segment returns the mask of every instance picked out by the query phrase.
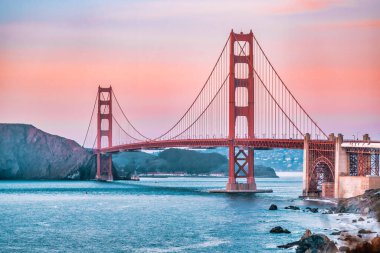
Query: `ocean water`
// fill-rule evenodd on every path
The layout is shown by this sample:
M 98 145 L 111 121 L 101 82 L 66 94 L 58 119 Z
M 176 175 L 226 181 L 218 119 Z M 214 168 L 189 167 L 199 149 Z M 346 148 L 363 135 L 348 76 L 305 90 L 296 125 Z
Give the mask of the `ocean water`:
M 288 205 L 296 205 L 301 207 L 316 206 L 316 202 L 309 202 L 298 199 L 302 189 L 302 177 L 298 174 L 280 174 L 280 178 L 272 179 L 257 179 L 258 188 L 273 189 L 273 193 L 246 195 L 213 194 L 206 192 L 210 189 L 225 187 L 226 178 L 142 178 L 140 182 L 122 181 L 108 182 L 84 181 L 0 181 L 0 252 L 182 252 L 294 252 L 294 249 L 284 250 L 275 246 L 298 240 L 307 228 L 315 232 L 329 233 L 337 225 L 331 215 L 283 209 Z M 290 230 L 292 234 L 270 234 L 269 230 L 275 226 L 282 226 Z M 272 211 L 267 210 L 272 203 L 277 204 L 280 210 Z

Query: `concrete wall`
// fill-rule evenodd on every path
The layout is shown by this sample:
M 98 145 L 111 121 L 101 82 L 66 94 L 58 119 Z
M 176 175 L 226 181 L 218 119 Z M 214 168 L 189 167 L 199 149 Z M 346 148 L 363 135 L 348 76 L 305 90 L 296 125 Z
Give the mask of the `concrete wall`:
M 348 198 L 356 196 L 363 194 L 366 190 L 380 188 L 380 176 L 340 176 L 339 179 L 339 183 L 342 187 L 339 187 L 339 193 L 338 198 Z
M 336 139 L 335 152 L 335 176 L 334 174 L 335 179 L 335 183 L 334 196 L 337 197 L 339 196 L 339 193 L 341 186 L 339 178 L 341 176 L 345 176 L 349 175 L 349 166 L 348 155 L 344 149 L 342 147 L 343 137 L 340 133 Z M 343 184 L 342 187 L 346 187 Z

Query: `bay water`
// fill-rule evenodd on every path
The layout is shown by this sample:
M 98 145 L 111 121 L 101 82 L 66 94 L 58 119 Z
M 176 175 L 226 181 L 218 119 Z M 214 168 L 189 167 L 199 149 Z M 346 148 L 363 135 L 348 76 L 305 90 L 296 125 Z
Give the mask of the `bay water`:
M 253 195 L 240 195 L 208 193 L 210 189 L 224 188 L 228 178 L 196 177 L 142 178 L 141 181 L 120 181 L 108 182 L 86 181 L 0 181 L 0 252 L 221 252 L 294 252 L 294 249 L 278 249 L 277 245 L 285 244 L 299 239 L 308 228 L 314 233 L 319 232 L 329 234 L 337 225 L 335 219 L 329 215 L 304 211 L 306 206 L 324 208 L 328 205 L 305 201 L 298 198 L 302 191 L 302 176 L 298 173 L 279 173 L 281 178 L 256 179 L 258 189 L 273 189 L 273 193 L 265 193 Z M 291 231 L 291 234 L 270 234 L 270 229 L 276 226 L 281 226 Z M 283 208 L 289 205 L 301 206 L 300 212 Z M 268 211 L 270 204 L 276 204 L 280 209 L 276 211 Z

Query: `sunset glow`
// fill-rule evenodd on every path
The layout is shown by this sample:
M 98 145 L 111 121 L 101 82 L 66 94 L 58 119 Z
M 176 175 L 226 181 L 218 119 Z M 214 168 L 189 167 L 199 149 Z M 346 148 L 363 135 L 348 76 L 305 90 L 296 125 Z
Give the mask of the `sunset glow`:
M 248 32 L 252 30 L 285 83 L 315 121 L 328 133 L 342 133 L 349 138 L 367 133 L 374 139 L 380 140 L 380 2 L 375 0 L 355 1 L 322 0 L 299 1 L 270 1 L 160 1 L 0 1 L 0 122 L 32 124 L 45 131 L 67 137 L 80 143 L 83 141 L 98 85 L 112 86 L 126 113 L 137 128 L 147 135 L 153 137 L 159 135 L 173 125 L 189 106 L 203 85 L 231 30 Z

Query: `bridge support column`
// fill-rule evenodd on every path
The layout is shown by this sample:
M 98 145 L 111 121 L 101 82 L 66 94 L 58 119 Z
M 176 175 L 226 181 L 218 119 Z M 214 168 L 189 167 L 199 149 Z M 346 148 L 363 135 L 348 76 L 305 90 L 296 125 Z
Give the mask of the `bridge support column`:
M 251 148 L 237 148 L 233 146 L 229 148 L 229 180 L 226 189 L 230 191 L 235 191 L 256 190 L 256 185 L 254 177 L 254 150 Z M 235 180 L 238 178 L 246 178 L 246 183 L 240 183 Z
M 253 35 L 252 31 L 248 34 L 237 34 L 231 31 L 230 38 L 230 63 L 229 86 L 229 137 L 230 141 L 229 150 L 229 179 L 226 187 L 227 191 L 256 191 L 256 185 L 254 177 L 254 152 L 253 148 L 241 147 L 237 147 L 234 140 L 242 136 L 254 139 L 254 98 L 253 51 Z M 239 137 L 236 137 L 235 129 L 237 116 L 246 118 L 248 133 L 245 134 L 241 133 Z M 237 88 L 247 89 L 247 97 L 248 104 L 243 106 L 242 105 L 241 101 L 235 101 L 235 93 Z M 239 73 L 245 72 L 246 76 L 235 76 L 235 69 L 238 74 Z M 237 178 L 246 179 L 246 182 L 237 182 Z M 243 47 L 244 44 L 247 43 L 249 47 Z M 245 42 L 240 46 L 240 41 Z
M 107 139 L 107 147 L 112 147 L 112 88 L 103 88 L 99 86 L 98 89 L 98 101 L 97 124 L 97 168 L 96 179 L 103 181 L 113 181 L 112 166 L 112 154 L 109 154 L 103 157 L 101 153 L 102 145 L 102 141 L 103 137 Z
M 311 134 L 307 133 L 304 138 L 304 142 L 303 161 L 303 196 L 307 196 L 309 191 L 309 155 L 310 157 L 309 150 L 310 135 Z
M 343 139 L 343 135 L 339 133 L 336 139 L 335 154 L 335 177 L 334 196 L 335 198 L 339 198 L 340 184 L 340 177 L 343 176 L 349 175 L 349 160 L 348 156 L 346 152 L 342 147 Z

